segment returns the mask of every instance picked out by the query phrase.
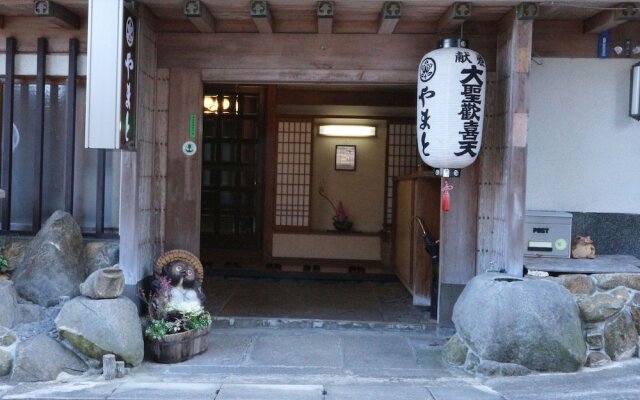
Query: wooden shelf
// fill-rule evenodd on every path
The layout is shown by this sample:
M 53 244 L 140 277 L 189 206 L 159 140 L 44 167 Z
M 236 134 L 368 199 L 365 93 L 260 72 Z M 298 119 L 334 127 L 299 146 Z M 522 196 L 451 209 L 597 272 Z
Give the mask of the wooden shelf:
M 524 265 L 526 269 L 531 270 L 543 271 L 551 273 L 579 273 L 583 274 L 602 273 L 640 273 L 640 260 L 634 256 L 626 255 L 601 255 L 593 259 L 564 259 L 556 258 L 524 257 Z

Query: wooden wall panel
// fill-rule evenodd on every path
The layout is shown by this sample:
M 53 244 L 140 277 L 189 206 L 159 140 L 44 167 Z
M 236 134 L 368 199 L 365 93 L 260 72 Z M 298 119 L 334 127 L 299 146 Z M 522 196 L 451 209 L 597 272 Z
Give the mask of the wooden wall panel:
M 157 245 L 160 253 L 164 252 L 165 240 L 166 195 L 167 159 L 168 123 L 169 93 L 169 70 L 165 69 L 158 69 L 156 77 L 156 97 L 155 120 L 154 150 L 153 173 L 153 194 L 152 205 L 154 213 L 154 219 Z
M 477 183 L 479 167 L 477 162 L 462 170 L 461 178 L 449 179 L 449 182 L 454 188 L 451 194 L 450 212 L 440 212 L 440 284 L 465 284 L 476 275 L 476 256 L 478 197 Z
M 523 233 L 525 204 L 528 103 L 528 80 L 531 58 L 532 32 L 532 21 L 519 21 L 512 12 L 501 21 L 501 30 L 498 35 L 497 86 L 495 105 L 495 128 L 490 131 L 485 140 L 486 151 L 482 154 L 480 166 L 480 199 L 479 212 L 477 273 L 489 270 L 503 270 L 512 275 L 521 276 L 523 271 Z
M 199 255 L 200 243 L 201 170 L 201 160 L 200 151 L 189 157 L 182 152 L 183 143 L 189 139 L 189 118 L 191 114 L 196 114 L 198 121 L 198 135 L 196 143 L 199 150 L 202 145 L 202 109 L 203 87 L 200 69 L 172 68 L 169 74 L 169 110 L 167 150 L 167 168 L 170 172 L 167 176 L 166 198 L 165 245 L 166 250 L 177 249 L 184 249 Z
M 382 37 L 375 35 L 311 35 L 289 34 L 267 35 L 243 34 L 201 34 L 196 41 L 191 34 L 175 33 L 161 33 L 158 39 L 159 68 L 202 68 L 202 76 L 206 81 L 231 82 L 340 82 L 408 83 L 415 84 L 416 68 L 422 56 L 437 45 L 438 35 L 386 35 Z M 473 37 L 473 48 L 483 54 L 492 69 L 495 51 L 495 35 L 490 34 Z
M 18 45 L 17 49 L 19 53 L 35 53 L 37 49 L 37 37 L 46 37 L 48 40 L 48 53 L 67 53 L 69 49 L 69 39 L 74 38 L 79 40 L 79 53 L 86 53 L 87 43 L 87 20 L 83 20 L 80 30 L 71 30 L 62 28 L 54 24 L 46 18 L 31 17 L 5 16 L 5 24 L 4 29 L 0 29 L 0 52 L 5 52 L 6 48 L 5 37 L 16 37 L 18 41 Z

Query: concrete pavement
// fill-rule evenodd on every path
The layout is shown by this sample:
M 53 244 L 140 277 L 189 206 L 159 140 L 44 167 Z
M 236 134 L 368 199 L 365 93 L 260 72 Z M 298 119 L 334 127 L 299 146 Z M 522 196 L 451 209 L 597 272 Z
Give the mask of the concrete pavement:
M 589 369 L 573 374 L 540 374 L 522 377 L 479 379 L 457 369 L 448 368 L 440 362 L 440 350 L 447 337 L 432 330 L 423 332 L 359 330 L 235 328 L 218 329 L 211 333 L 209 352 L 181 364 L 165 365 L 146 362 L 125 378 L 106 382 L 98 375 L 62 379 L 55 383 L 10 385 L 0 381 L 0 400 L 17 399 L 166 399 L 253 400 L 368 400 L 399 399 L 406 400 L 593 399 L 617 400 L 640 399 L 640 360 L 636 359 L 607 368 Z

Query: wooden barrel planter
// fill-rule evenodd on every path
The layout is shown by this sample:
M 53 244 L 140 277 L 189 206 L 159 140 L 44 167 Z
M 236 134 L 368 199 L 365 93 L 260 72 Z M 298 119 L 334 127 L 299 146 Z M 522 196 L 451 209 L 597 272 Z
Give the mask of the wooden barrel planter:
M 210 327 L 167 335 L 162 340 L 157 340 L 146 338 L 145 341 L 146 351 L 151 355 L 153 360 L 159 363 L 178 363 L 188 360 L 197 355 L 203 353 L 208 349 L 209 335 Z

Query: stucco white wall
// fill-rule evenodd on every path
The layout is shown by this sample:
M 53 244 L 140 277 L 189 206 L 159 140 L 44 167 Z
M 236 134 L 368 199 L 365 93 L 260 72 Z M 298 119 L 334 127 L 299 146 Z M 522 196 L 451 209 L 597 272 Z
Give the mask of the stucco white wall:
M 557 59 L 547 58 L 542 65 L 533 64 L 530 77 L 530 108 L 528 146 L 526 208 L 532 210 L 554 210 L 584 212 L 630 213 L 640 214 L 640 122 L 628 117 L 630 68 L 638 60 L 620 59 Z

